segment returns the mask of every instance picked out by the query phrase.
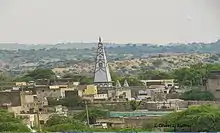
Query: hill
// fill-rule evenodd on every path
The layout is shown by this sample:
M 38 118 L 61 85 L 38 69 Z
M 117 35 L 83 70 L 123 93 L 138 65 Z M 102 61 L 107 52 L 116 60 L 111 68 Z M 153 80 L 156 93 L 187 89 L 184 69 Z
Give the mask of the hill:
M 145 53 L 188 53 L 197 52 L 202 53 L 211 52 L 218 53 L 220 49 L 220 40 L 217 41 L 212 43 L 198 43 L 178 44 L 166 44 L 162 45 L 148 44 L 114 44 L 106 43 L 105 46 L 106 47 L 108 51 L 110 51 L 118 53 L 133 53 L 131 54 L 138 53 L 142 54 Z M 91 49 L 96 47 L 97 43 L 70 43 L 50 44 L 40 44 L 36 45 L 26 44 L 13 44 L 11 43 L 7 44 L 1 43 L 0 45 L 0 49 L 9 50 L 17 50 L 19 49 L 23 50 L 27 50 L 36 49 L 34 50 L 43 49 Z

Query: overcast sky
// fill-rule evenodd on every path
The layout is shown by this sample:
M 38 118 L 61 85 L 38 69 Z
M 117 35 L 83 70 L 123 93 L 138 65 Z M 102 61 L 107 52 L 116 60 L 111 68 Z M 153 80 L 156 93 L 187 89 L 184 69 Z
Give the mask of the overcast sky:
M 158 43 L 181 42 L 208 42 L 220 39 L 220 0 L 0 0 L 0 42 L 35 43 L 33 44 L 42 43 L 77 42 L 91 42 L 98 41 L 98 37 L 101 36 L 104 42 L 127 43 Z

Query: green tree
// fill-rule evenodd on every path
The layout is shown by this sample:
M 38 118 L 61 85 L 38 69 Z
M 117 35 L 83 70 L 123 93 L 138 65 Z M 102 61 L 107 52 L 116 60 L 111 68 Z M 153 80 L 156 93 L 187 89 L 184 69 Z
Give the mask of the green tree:
M 163 64 L 162 60 L 156 60 L 151 63 L 156 67 L 158 67 L 162 65 Z
M 15 117 L 13 113 L 9 113 L 8 111 L 4 110 L 0 110 L 0 132 L 28 132 L 30 131 L 28 127 L 27 126 L 23 124 L 21 119 Z
M 169 72 L 165 72 L 154 70 L 149 70 L 147 71 L 141 72 L 139 75 L 139 79 L 146 80 L 154 80 L 165 79 L 169 79 L 173 78 L 173 76 L 171 72 L 167 73 Z
M 53 106 L 56 105 L 60 105 L 65 106 L 69 108 L 81 108 L 83 107 L 84 109 L 85 103 L 84 105 L 85 101 L 85 99 L 84 101 L 81 97 L 77 96 L 73 96 L 69 97 L 66 97 L 62 99 L 57 100 L 56 98 L 48 98 L 48 104 Z
M 29 72 L 23 76 L 21 77 L 16 78 L 15 81 L 27 81 L 34 80 L 34 81 L 38 79 L 55 79 L 56 77 L 55 73 L 50 69 L 36 69 L 34 70 Z
M 132 110 L 134 111 L 137 110 L 141 103 L 141 101 L 132 100 L 131 102 L 130 100 L 130 105 Z
M 195 132 L 206 132 L 219 131 L 220 129 L 220 108 L 216 106 L 212 105 L 203 105 L 201 106 L 192 106 L 190 107 L 186 110 L 179 112 L 172 113 L 168 115 L 163 117 L 158 121 L 157 125 L 161 124 L 165 126 L 173 126 L 173 130 L 176 131 L 183 131 L 188 132 L 186 131 Z
M 141 86 L 142 84 L 138 78 L 127 76 L 123 77 L 122 76 L 120 80 L 118 80 L 122 83 L 124 83 L 125 80 L 127 80 L 127 81 L 130 87 L 131 86 Z
M 175 69 L 173 73 L 175 80 L 176 78 L 178 82 L 182 85 L 192 85 L 197 86 L 195 85 L 200 85 L 202 84 L 202 80 L 207 77 L 208 77 L 208 76 L 210 72 L 210 71 L 215 70 L 220 70 L 220 64 L 205 64 L 200 63 L 193 65 L 188 68 L 181 68 L 176 70 Z
M 64 75 L 63 78 L 70 78 L 74 79 L 74 81 L 80 82 L 81 85 L 92 84 L 93 82 L 93 77 L 86 76 L 82 75 L 76 75 L 74 74 L 68 73 Z
M 65 132 L 70 131 L 68 132 L 75 131 L 84 131 L 88 128 L 85 125 L 78 121 L 73 119 L 72 117 L 61 116 L 57 115 L 52 115 L 48 120 L 45 127 L 44 126 L 44 130 L 51 132 Z
M 94 124 L 95 123 L 97 118 L 101 118 L 109 116 L 108 115 L 108 111 L 104 110 L 102 110 L 94 108 L 89 108 L 88 111 L 89 116 L 89 120 L 90 124 Z M 81 121 L 85 121 L 87 120 L 86 111 L 86 110 L 83 111 L 75 115 L 74 118 L 75 118 Z
M 120 75 L 119 75 L 115 72 L 113 71 L 111 67 L 109 67 L 109 70 L 111 75 L 112 81 L 115 81 L 119 80 L 120 82 L 121 78 Z
M 192 89 L 192 90 L 184 92 L 181 97 L 183 100 L 215 100 L 215 98 L 213 94 L 207 91 L 203 91 L 198 89 Z

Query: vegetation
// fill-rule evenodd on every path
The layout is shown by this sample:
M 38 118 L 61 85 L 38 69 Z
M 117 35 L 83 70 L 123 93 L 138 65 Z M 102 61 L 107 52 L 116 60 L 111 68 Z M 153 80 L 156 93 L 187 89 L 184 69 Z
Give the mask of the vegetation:
M 87 127 L 86 125 L 79 121 L 71 117 L 62 116 L 54 115 L 50 117 L 46 124 L 44 128 L 44 131 L 51 132 L 74 132 L 78 131 L 83 132 L 115 132 L 132 131 L 150 131 L 150 129 L 140 128 L 113 128 L 103 129 Z
M 139 77 L 139 79 L 147 80 L 151 80 L 166 79 L 170 79 L 174 78 L 174 74 L 173 76 L 172 72 L 166 72 L 155 70 L 146 70 L 148 71 L 143 70 L 143 72 L 140 72 Z
M 81 85 L 90 84 L 94 83 L 93 82 L 93 77 L 84 76 L 80 75 L 76 75 L 69 73 L 66 74 L 62 77 L 65 78 L 71 78 L 75 80 L 76 82 L 80 82 Z
M 180 82 L 180 85 L 185 85 L 196 86 L 201 85 L 203 84 L 203 80 L 207 77 L 208 77 L 210 71 L 215 70 L 220 70 L 220 64 L 204 64 L 201 63 L 193 65 L 188 68 L 182 68 L 174 70 L 170 72 L 164 72 L 156 70 L 148 70 L 140 73 L 139 75 L 139 79 L 176 79 L 179 84 Z
M 132 110 L 134 111 L 137 110 L 141 103 L 141 101 L 132 100 L 131 102 L 130 100 L 130 105 Z
M 87 127 L 85 125 L 78 121 L 73 119 L 72 117 L 61 116 L 57 115 L 52 115 L 54 116 L 51 116 L 47 122 L 45 128 L 44 126 L 44 130 L 48 131 L 49 132 L 64 132 L 69 131 L 67 132 L 76 131 L 86 131 Z
M 121 76 L 114 72 L 110 69 L 111 74 L 112 76 L 112 80 L 115 81 L 119 80 L 122 84 L 126 79 L 128 83 L 128 84 L 132 86 L 137 86 L 142 84 L 138 81 L 141 79 L 173 79 L 171 78 L 178 80 L 176 81 L 182 85 L 193 85 L 191 86 L 198 85 L 202 85 L 204 80 L 208 75 L 211 70 L 220 70 L 220 64 L 203 64 L 199 63 L 199 64 L 192 65 L 191 67 L 187 68 L 183 68 L 174 70 L 170 72 L 165 72 L 157 70 L 142 70 L 138 76 L 134 76 L 126 75 L 121 77 Z M 29 72 L 25 75 L 16 79 L 16 81 L 24 81 L 41 79 L 45 78 L 48 79 L 52 79 L 56 78 L 56 77 L 53 71 L 49 69 L 36 69 L 34 70 Z M 93 82 L 93 78 L 91 77 L 76 75 L 71 74 L 67 74 L 62 77 L 67 78 L 72 78 L 76 81 L 80 82 L 82 84 L 90 84 Z
M 18 78 L 14 80 L 16 81 L 36 81 L 38 79 L 56 79 L 56 76 L 54 72 L 50 69 L 36 69 L 34 70 L 29 72 L 23 76 L 22 77 L 18 77 Z
M 186 100 L 198 100 L 207 101 L 205 100 L 210 101 L 215 100 L 215 98 L 211 92 L 210 94 L 210 92 L 197 89 L 193 89 L 188 91 L 187 91 L 183 93 L 181 99 Z
M 76 120 L 71 117 L 59 116 L 52 116 L 48 121 L 46 125 L 45 129 L 48 129 L 45 131 L 54 131 L 52 132 L 61 131 L 101 131 L 99 132 L 115 131 L 119 132 L 120 131 L 152 131 L 156 130 L 155 128 L 159 127 L 163 129 L 165 130 L 163 131 L 169 131 L 200 132 L 212 132 L 219 131 L 220 129 L 220 108 L 216 106 L 212 105 L 204 105 L 200 106 L 192 106 L 190 107 L 186 110 L 179 112 L 175 112 L 168 115 L 162 117 L 153 123 L 148 124 L 142 128 L 122 128 L 124 129 L 116 128 L 102 129 L 92 128 L 86 127 L 83 123 Z
M 161 126 L 165 127 L 170 130 L 176 131 L 195 132 L 206 132 L 219 131 L 220 129 L 220 125 L 219 127 L 220 121 L 220 108 L 216 106 L 210 105 L 204 105 L 200 106 L 192 106 L 186 110 L 185 111 L 177 112 L 170 114 L 164 117 L 163 117 L 158 121 L 157 126 Z
M 77 96 L 70 96 L 72 97 L 68 97 L 60 99 L 52 98 L 48 98 L 48 104 L 53 106 L 56 105 L 60 105 L 65 106 L 69 108 L 84 108 L 85 106 L 85 99 L 84 101 L 81 97 Z
M 95 123 L 97 118 L 103 118 L 108 117 L 108 111 L 104 110 L 102 110 L 94 108 L 90 108 L 89 110 L 88 108 L 89 120 L 90 124 L 94 124 Z M 74 118 L 79 120 L 83 122 L 86 122 L 87 121 L 86 110 L 85 110 L 80 113 L 75 115 Z
M 14 114 L 7 112 L 9 111 L 4 110 L 0 110 L 0 132 L 30 132 L 29 128 L 25 125 L 23 124 L 21 119 L 17 118 L 15 118 Z
M 123 86 L 122 82 L 123 84 L 126 79 L 128 83 L 130 86 L 138 86 L 142 85 L 142 84 L 138 78 L 136 77 L 132 77 L 129 75 L 121 76 L 119 75 L 110 68 L 110 72 L 112 79 L 112 81 L 116 82 L 118 80 Z

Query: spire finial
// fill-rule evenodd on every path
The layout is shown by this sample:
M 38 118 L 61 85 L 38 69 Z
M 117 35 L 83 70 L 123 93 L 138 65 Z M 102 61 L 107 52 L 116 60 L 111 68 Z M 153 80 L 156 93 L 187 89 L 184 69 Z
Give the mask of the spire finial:
M 99 42 L 101 42 L 101 37 L 99 37 Z

